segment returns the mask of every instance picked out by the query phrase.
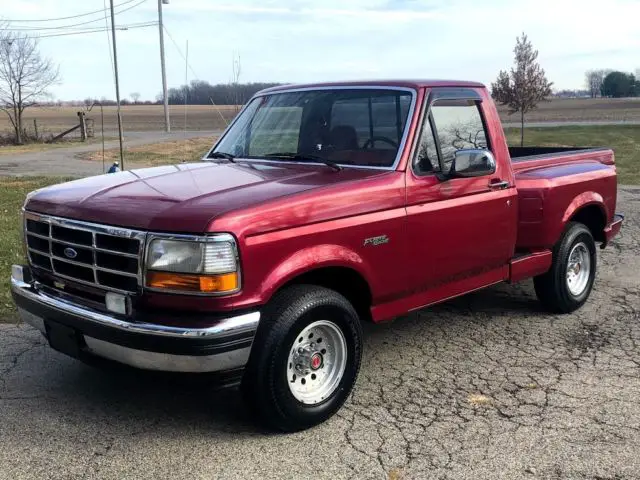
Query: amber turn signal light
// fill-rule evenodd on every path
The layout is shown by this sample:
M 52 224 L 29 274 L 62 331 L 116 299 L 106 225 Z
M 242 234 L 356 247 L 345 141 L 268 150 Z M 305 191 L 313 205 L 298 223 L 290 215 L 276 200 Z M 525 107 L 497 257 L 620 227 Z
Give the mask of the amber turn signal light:
M 231 292 L 237 290 L 239 286 L 238 276 L 237 272 L 217 275 L 199 275 L 161 272 L 147 271 L 146 285 L 151 288 L 190 292 L 213 293 Z

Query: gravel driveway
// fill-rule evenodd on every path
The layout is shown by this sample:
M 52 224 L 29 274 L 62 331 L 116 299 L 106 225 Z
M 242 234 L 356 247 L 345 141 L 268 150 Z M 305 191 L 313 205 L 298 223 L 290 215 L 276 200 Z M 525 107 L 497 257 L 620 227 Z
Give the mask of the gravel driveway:
M 101 372 L 52 351 L 35 332 L 23 326 L 2 326 L 0 332 L 0 478 L 98 478 L 102 479 L 145 478 L 197 479 L 226 478 L 314 478 L 627 479 L 640 477 L 640 188 L 625 188 L 620 192 L 619 211 L 627 215 L 622 234 L 611 247 L 601 253 L 596 287 L 588 304 L 573 315 L 557 316 L 542 312 L 534 297 L 531 282 L 492 288 L 383 325 L 367 326 L 364 362 L 354 395 L 334 419 L 310 431 L 289 435 L 268 433 L 253 426 L 235 389 L 215 390 L 204 381 L 131 371 Z

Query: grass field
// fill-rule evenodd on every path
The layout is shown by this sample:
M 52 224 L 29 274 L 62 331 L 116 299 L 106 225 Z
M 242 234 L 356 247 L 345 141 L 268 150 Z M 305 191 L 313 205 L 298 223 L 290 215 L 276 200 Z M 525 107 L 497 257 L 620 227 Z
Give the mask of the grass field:
M 125 167 L 134 166 L 136 167 L 161 165 L 197 161 L 211 148 L 216 138 L 211 136 L 205 136 L 181 140 L 164 142 L 135 147 L 125 148 L 124 156 L 125 160 Z M 119 161 L 119 149 L 107 149 L 105 152 L 105 163 L 109 164 L 115 161 Z M 87 160 L 102 161 L 102 151 L 96 151 L 78 155 L 78 157 Z
M 10 274 L 11 264 L 23 262 L 24 258 L 21 236 L 20 211 L 27 193 L 38 188 L 63 181 L 59 178 L 33 177 L 18 179 L 14 178 L 0 177 L 0 322 L 15 320 L 15 310 L 10 292 Z
M 548 128 L 525 128 L 525 146 L 606 146 L 614 149 L 616 161 L 619 184 L 640 185 L 640 126 L 579 126 Z M 509 145 L 519 145 L 520 139 L 520 129 L 508 129 L 505 131 Z
M 37 119 L 40 134 L 60 133 L 78 123 L 77 111 L 82 111 L 83 107 L 34 107 L 26 110 L 24 116 L 24 123 L 29 131 L 33 131 L 33 118 Z M 193 105 L 187 107 L 186 130 L 221 130 L 232 120 L 236 113 L 238 107 L 232 106 Z M 122 106 L 121 112 L 124 131 L 164 131 L 164 114 L 162 105 L 137 105 L 135 106 Z M 176 131 L 185 129 L 185 106 L 170 106 L 171 128 Z M 117 129 L 117 107 L 104 107 L 104 131 L 113 134 Z M 94 107 L 91 111 L 86 113 L 86 119 L 94 119 L 94 129 L 96 137 L 100 135 L 101 129 L 101 116 L 99 107 Z M 0 119 L 0 132 L 7 132 L 11 129 L 7 118 L 4 114 Z
M 539 104 L 538 108 L 527 115 L 527 122 L 560 121 L 640 121 L 640 98 L 612 99 L 555 99 Z M 38 120 L 39 129 L 42 134 L 59 133 L 77 123 L 77 112 L 84 109 L 81 107 L 34 107 L 25 111 L 25 125 L 31 130 L 34 118 Z M 235 115 L 238 107 L 228 106 L 198 105 L 200 106 L 187 106 L 186 130 L 219 130 L 224 128 Z M 122 106 L 123 127 L 125 131 L 162 131 L 164 127 L 163 107 L 159 105 Z M 172 130 L 181 130 L 185 128 L 185 106 L 170 106 Z M 111 133 L 117 130 L 116 107 L 104 107 L 104 130 Z M 96 136 L 100 134 L 101 110 L 97 106 L 87 113 L 87 118 L 93 119 Z M 518 123 L 518 115 L 508 116 L 505 108 L 499 107 L 503 122 Z M 0 133 L 10 129 L 7 117 L 3 115 L 0 119 Z
M 540 103 L 536 109 L 526 115 L 527 122 L 611 121 L 640 121 L 640 98 L 622 98 L 618 99 L 608 98 L 583 98 L 579 99 L 554 99 Z M 502 122 L 519 123 L 519 115 L 509 116 L 505 107 L 498 107 Z

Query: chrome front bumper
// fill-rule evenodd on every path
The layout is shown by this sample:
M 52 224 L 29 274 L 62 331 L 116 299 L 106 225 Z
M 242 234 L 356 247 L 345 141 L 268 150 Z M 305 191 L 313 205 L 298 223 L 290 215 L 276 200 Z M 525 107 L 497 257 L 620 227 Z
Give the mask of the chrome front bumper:
M 112 316 L 46 293 L 37 282 L 30 280 L 31 276 L 27 267 L 14 265 L 12 269 L 11 286 L 13 298 L 23 321 L 39 330 L 48 338 L 51 323 L 61 324 L 77 334 L 80 353 L 101 357 L 141 369 L 176 372 L 214 372 L 234 370 L 243 367 L 248 360 L 252 343 L 260 318 L 260 313 L 256 311 L 217 319 L 214 325 L 206 328 L 192 328 L 169 326 L 151 323 L 130 321 Z

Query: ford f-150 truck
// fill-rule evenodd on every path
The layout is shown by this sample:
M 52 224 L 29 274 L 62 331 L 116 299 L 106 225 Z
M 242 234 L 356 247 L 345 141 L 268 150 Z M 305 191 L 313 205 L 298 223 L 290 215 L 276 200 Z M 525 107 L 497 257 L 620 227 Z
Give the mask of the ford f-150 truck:
M 238 372 L 244 397 L 259 418 L 274 428 L 290 431 L 307 428 L 327 419 L 341 407 L 355 383 L 362 357 L 362 322 L 380 322 L 501 282 L 517 282 L 532 276 L 537 296 L 545 307 L 559 313 L 575 311 L 588 299 L 596 274 L 596 242 L 605 247 L 621 228 L 622 216 L 615 213 L 617 186 L 613 151 L 605 148 L 509 148 L 494 103 L 483 84 L 454 81 L 386 81 L 283 86 L 260 91 L 246 105 L 201 162 L 118 172 L 56 185 L 30 193 L 24 205 L 24 234 L 28 263 L 12 267 L 12 293 L 23 320 L 42 331 L 52 348 L 81 359 L 101 358 L 144 369 L 180 372 Z

